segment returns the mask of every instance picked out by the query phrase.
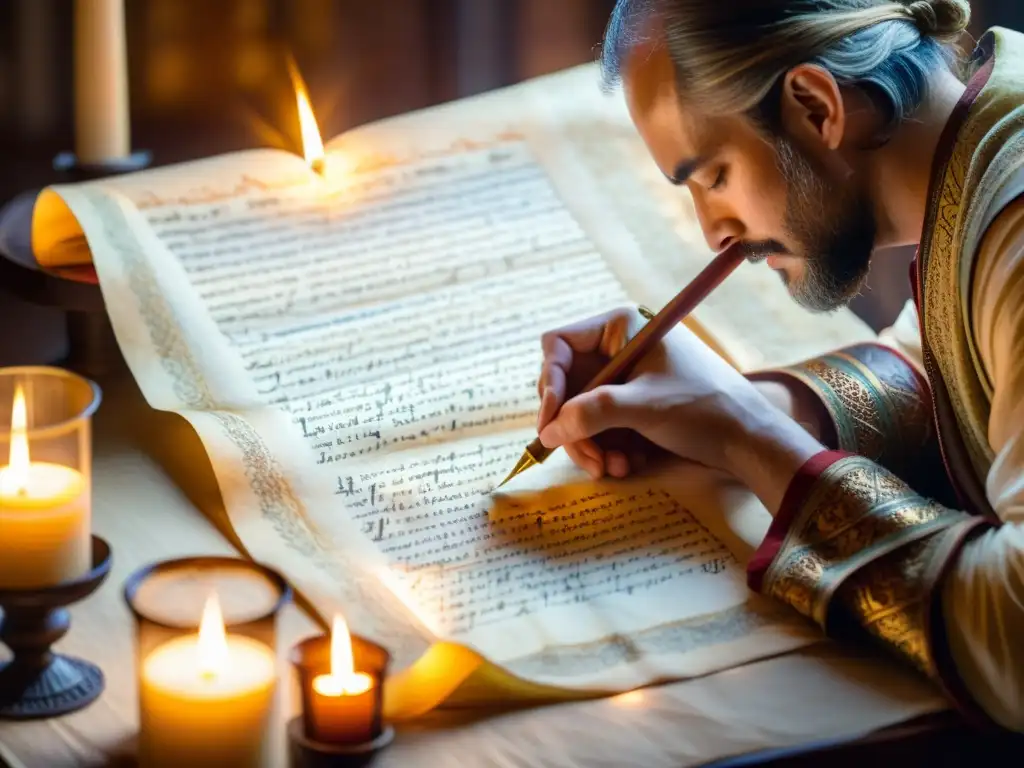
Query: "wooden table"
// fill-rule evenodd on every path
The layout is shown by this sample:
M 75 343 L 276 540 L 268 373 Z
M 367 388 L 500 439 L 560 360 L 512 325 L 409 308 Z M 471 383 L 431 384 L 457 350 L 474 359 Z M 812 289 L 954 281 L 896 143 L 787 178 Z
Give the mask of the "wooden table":
M 538 766 L 642 766 L 674 768 L 764 749 L 790 747 L 817 740 L 848 740 L 945 707 L 933 690 L 903 668 L 824 643 L 812 649 L 702 678 L 635 692 L 612 699 L 509 713 L 438 712 L 414 724 L 400 727 L 397 740 L 374 764 L 380 766 Z M 96 420 L 94 472 L 95 531 L 110 542 L 114 552 L 111 576 L 91 599 L 73 608 L 73 627 L 59 648 L 99 663 L 107 678 L 107 691 L 91 707 L 63 718 L 25 723 L 0 722 L 0 760 L 15 768 L 132 765 L 137 718 L 131 621 L 121 596 L 123 581 L 133 570 L 154 560 L 197 554 L 236 554 L 231 542 L 215 525 L 223 509 L 215 482 L 192 431 L 179 417 L 151 412 L 127 373 L 100 381 L 105 397 Z M 281 615 L 279 644 L 282 654 L 296 641 L 318 630 L 299 608 L 291 604 Z M 285 712 L 295 712 L 295 699 L 286 686 Z

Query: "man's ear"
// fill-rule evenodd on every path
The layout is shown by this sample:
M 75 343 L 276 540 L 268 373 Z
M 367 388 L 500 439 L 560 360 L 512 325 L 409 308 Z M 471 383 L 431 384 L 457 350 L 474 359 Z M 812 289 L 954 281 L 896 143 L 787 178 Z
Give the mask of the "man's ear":
M 781 96 L 780 113 L 782 127 L 787 134 L 801 142 L 808 148 L 835 150 L 841 146 L 847 126 L 847 117 L 843 98 L 839 85 L 831 74 L 819 65 L 801 64 L 788 71 L 784 77 Z

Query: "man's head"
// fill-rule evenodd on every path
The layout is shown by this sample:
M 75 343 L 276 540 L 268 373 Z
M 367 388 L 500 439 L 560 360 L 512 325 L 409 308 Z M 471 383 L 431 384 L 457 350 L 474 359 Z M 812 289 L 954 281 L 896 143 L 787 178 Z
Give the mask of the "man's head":
M 878 232 L 877 210 L 860 157 L 885 143 L 911 117 L 924 100 L 931 77 L 956 63 L 951 45 L 969 22 L 967 0 L 927 0 L 907 3 L 878 0 L 618 0 L 605 36 L 602 64 L 607 85 L 623 82 L 630 113 L 655 162 L 673 183 L 688 186 L 708 243 L 716 251 L 740 242 L 750 258 L 768 258 L 801 304 L 816 311 L 836 308 L 855 296 L 865 277 Z

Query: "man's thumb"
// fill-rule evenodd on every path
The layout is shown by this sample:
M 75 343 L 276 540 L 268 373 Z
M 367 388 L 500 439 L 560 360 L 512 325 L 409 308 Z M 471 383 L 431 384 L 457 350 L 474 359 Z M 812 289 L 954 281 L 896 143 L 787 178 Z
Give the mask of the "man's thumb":
M 576 396 L 565 403 L 556 416 L 538 435 L 544 446 L 551 449 L 592 437 L 611 428 L 621 426 L 620 421 L 622 413 L 613 389 L 606 387 L 599 387 L 589 392 Z

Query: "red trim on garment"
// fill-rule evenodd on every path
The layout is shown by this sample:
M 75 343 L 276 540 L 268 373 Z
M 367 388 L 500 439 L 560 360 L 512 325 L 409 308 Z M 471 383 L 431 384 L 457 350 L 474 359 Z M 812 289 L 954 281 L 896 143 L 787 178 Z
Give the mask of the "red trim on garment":
M 807 496 L 824 471 L 839 460 L 854 455 L 844 451 L 825 450 L 813 456 L 798 469 L 786 491 L 779 509 L 772 522 L 764 539 L 749 562 L 747 570 L 749 587 L 754 591 L 760 593 L 765 573 L 778 553 L 794 520 L 802 508 Z
M 920 248 L 918 248 L 909 265 L 909 279 L 911 290 L 911 295 L 918 314 L 919 324 L 919 331 L 923 332 L 921 320 L 921 302 L 918 287 L 918 267 L 920 256 Z

